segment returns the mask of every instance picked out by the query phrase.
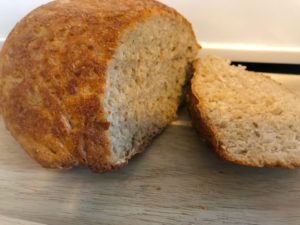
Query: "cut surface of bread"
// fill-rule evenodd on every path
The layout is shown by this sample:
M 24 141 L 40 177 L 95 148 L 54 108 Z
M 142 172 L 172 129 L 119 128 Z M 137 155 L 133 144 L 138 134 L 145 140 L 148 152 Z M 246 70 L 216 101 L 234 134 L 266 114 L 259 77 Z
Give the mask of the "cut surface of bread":
M 30 155 L 45 167 L 58 168 L 69 168 L 80 165 L 89 167 L 93 170 L 99 172 L 111 171 L 127 164 L 128 160 L 138 153 L 175 118 L 188 70 L 200 49 L 190 23 L 174 10 L 156 1 L 150 0 L 58 0 L 45 5 L 35 10 L 18 23 L 7 39 L 0 54 L 0 89 L 1 111 L 7 127 L 16 139 Z
M 191 83 L 191 91 L 188 98 L 188 106 L 195 126 L 201 135 L 211 143 L 219 156 L 224 159 L 239 164 L 257 167 L 277 167 L 292 168 L 300 166 L 300 98 L 279 83 L 262 74 L 248 71 L 244 67 L 231 65 L 230 61 L 214 56 L 207 56 L 194 62 L 194 76 Z
M 142 150 L 145 142 L 148 142 L 165 128 L 175 118 L 182 93 L 183 86 L 187 81 L 187 73 L 191 64 L 191 60 L 195 57 L 196 49 L 195 41 L 186 26 L 179 26 L 177 19 L 158 16 L 151 16 L 144 23 L 137 25 L 135 29 L 125 33 L 121 41 L 122 44 L 113 56 L 113 60 L 109 63 L 104 106 L 108 114 L 108 119 L 110 126 L 108 133 L 111 143 L 113 154 L 116 160 L 123 160 Z M 182 35 L 175 35 L 179 33 Z

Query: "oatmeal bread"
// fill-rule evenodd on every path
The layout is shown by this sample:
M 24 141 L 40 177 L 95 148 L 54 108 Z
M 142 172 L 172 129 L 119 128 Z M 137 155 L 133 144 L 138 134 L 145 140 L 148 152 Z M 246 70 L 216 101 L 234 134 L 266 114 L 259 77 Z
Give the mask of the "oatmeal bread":
M 0 93 L 1 111 L 7 128 L 28 153 L 32 157 L 45 167 L 56 168 L 70 168 L 76 166 L 87 166 L 97 172 L 111 171 L 126 165 L 135 154 L 142 152 L 152 139 L 162 131 L 175 117 L 191 62 L 195 59 L 199 49 L 193 30 L 189 22 L 174 10 L 154 0 L 58 0 L 40 7 L 32 12 L 16 25 L 5 42 L 0 57 Z

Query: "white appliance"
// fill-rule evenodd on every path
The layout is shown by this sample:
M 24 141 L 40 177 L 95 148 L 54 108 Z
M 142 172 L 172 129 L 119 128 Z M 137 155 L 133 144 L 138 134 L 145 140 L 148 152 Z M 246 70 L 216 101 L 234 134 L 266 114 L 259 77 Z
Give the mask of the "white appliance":
M 260 62 L 287 63 L 300 64 L 300 31 L 299 27 L 300 15 L 300 0 L 241 0 L 160 0 L 163 2 L 175 8 L 187 17 L 193 25 L 199 41 L 203 48 L 202 54 L 213 53 L 225 56 L 237 61 Z M 16 22 L 34 8 L 44 3 L 49 2 L 49 0 L 33 0 L 29 1 L 19 0 L 0 0 L 0 13 L 1 17 L 0 24 L 0 42 L 5 40 L 5 38 Z

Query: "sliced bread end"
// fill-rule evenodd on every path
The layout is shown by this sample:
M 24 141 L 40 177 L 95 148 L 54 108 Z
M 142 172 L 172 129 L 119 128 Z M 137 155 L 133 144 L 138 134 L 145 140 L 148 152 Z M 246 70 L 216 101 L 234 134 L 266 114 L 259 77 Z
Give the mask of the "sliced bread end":
M 228 161 L 243 165 L 257 167 L 273 167 L 294 168 L 300 166 L 300 106 L 298 96 L 287 89 L 277 82 L 262 74 L 247 71 L 244 67 L 231 65 L 230 61 L 225 59 L 213 56 L 208 56 L 199 60 L 194 63 L 194 75 L 191 85 L 191 90 L 188 97 L 188 106 L 194 124 L 201 136 L 205 138 L 213 147 L 218 155 L 222 158 Z

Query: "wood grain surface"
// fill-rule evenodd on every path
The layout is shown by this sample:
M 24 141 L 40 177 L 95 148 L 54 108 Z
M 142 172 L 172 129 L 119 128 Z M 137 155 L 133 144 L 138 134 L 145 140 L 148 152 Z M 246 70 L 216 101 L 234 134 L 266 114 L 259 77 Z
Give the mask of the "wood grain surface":
M 95 174 L 84 168 L 62 171 L 44 169 L 27 156 L 5 129 L 1 119 L 0 126 L 0 224 L 20 224 L 27 225 L 39 223 L 52 225 L 63 224 L 75 225 L 80 224 L 131 225 L 138 224 L 147 225 L 162 224 L 169 225 L 173 224 L 184 225 L 201 224 L 205 225 L 216 224 L 234 224 L 241 225 L 269 224 L 300 225 L 300 170 L 269 169 L 247 168 L 220 161 L 214 154 L 197 136 L 190 124 L 189 119 L 184 109 L 177 120 L 159 137 L 154 142 L 145 153 L 132 160 L 128 167 L 117 172 L 103 175 Z M 277 75 L 272 76 L 300 94 L 300 76 L 282 76 Z

